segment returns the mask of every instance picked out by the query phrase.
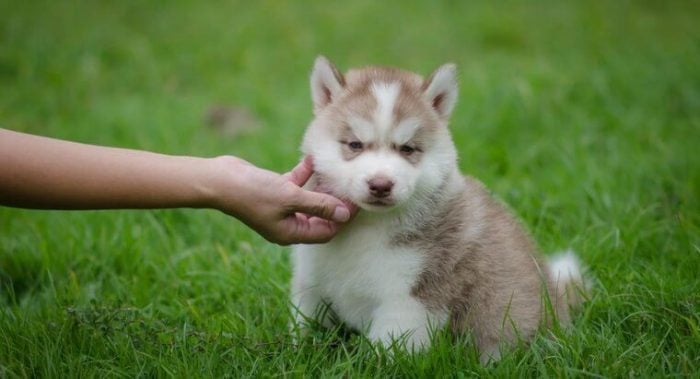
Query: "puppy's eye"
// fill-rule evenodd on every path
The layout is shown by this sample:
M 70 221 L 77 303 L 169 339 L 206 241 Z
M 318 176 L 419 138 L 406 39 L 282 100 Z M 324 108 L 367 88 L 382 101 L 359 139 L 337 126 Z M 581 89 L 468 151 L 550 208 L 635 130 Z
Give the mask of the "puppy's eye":
M 353 141 L 348 143 L 348 147 L 353 151 L 360 151 L 363 149 L 363 145 L 362 142 L 357 141 Z
M 406 155 L 410 155 L 414 153 L 416 149 L 414 147 L 407 145 L 402 145 L 399 147 L 399 151 L 403 154 Z

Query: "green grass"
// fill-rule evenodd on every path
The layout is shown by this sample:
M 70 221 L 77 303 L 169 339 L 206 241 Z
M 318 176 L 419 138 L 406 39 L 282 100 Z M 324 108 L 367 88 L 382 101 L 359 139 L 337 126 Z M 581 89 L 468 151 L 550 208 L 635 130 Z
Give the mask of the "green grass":
M 216 212 L 195 210 L 74 212 L 30 211 L 0 208 L 0 377 L 153 376 L 484 376 L 696 376 L 700 368 L 700 30 L 697 23 L 700 7 L 696 2 L 610 1 L 458 2 L 377 2 L 365 0 L 292 5 L 284 2 L 96 2 L 0 1 L 0 127 L 85 142 L 203 156 L 234 154 L 278 172 L 292 167 L 299 157 L 298 144 L 311 115 L 307 75 L 316 54 L 325 53 L 342 68 L 370 64 L 396 65 L 426 74 L 443 62 L 455 61 L 460 67 L 461 94 L 451 126 L 460 155 L 461 169 L 480 178 L 518 213 L 547 253 L 572 246 L 594 273 L 597 285 L 571 333 L 538 340 L 505 356 L 500 363 L 482 368 L 468 340 L 452 341 L 439 334 L 433 351 L 415 356 L 377 354 L 360 336 L 321 330 L 297 346 L 287 329 L 288 312 L 289 250 L 267 243 L 240 223 Z M 234 138 L 224 137 L 203 125 L 207 107 L 220 103 L 246 107 L 260 118 L 261 127 Z

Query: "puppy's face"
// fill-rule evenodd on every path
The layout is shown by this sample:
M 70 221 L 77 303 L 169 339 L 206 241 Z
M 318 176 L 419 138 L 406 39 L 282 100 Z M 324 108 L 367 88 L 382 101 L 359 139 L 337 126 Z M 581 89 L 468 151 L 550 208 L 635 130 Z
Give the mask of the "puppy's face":
M 324 57 L 318 57 L 311 78 L 311 87 L 316 117 L 307 130 L 302 148 L 305 154 L 313 156 L 320 189 L 349 200 L 366 210 L 383 211 L 395 208 L 438 189 L 456 165 L 454 147 L 447 129 L 447 122 L 456 100 L 457 90 L 454 65 L 443 65 L 426 80 L 415 74 L 394 69 L 373 67 L 349 71 L 346 76 L 341 75 Z

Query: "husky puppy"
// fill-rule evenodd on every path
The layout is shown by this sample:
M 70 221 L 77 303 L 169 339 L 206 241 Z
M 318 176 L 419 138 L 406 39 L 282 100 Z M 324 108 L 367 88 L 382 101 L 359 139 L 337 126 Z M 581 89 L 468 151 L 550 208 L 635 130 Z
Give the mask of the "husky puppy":
M 303 153 L 314 157 L 315 173 L 309 185 L 353 202 L 361 208 L 355 219 L 344 227 L 331 242 L 320 245 L 298 245 L 294 247 L 293 261 L 292 300 L 296 321 L 303 331 L 307 317 L 315 317 L 326 326 L 338 320 L 365 334 L 371 340 L 388 346 L 397 339 L 409 350 L 426 348 L 430 343 L 430 329 L 448 326 L 454 332 L 472 332 L 483 362 L 500 357 L 500 346 L 531 338 L 541 324 L 550 324 L 552 308 L 561 323 L 569 323 L 569 307 L 579 300 L 574 286 L 583 284 L 577 260 L 571 252 L 548 264 L 539 257 L 536 247 L 520 223 L 474 178 L 461 176 L 457 166 L 457 155 L 447 125 L 457 98 L 456 66 L 452 64 L 443 65 L 425 79 L 416 74 L 392 68 L 372 67 L 350 70 L 343 76 L 325 57 L 317 57 L 311 76 L 311 88 L 315 118 L 307 129 L 302 146 Z M 325 305 L 331 312 L 318 312 Z

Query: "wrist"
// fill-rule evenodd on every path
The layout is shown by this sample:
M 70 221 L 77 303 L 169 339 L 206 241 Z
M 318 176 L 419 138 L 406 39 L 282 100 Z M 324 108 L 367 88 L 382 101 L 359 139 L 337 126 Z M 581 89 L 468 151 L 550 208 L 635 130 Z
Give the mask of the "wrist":
M 231 200 L 239 197 L 230 195 L 235 194 L 240 194 L 243 183 L 239 182 L 240 175 L 238 175 L 245 162 L 237 158 L 230 156 L 218 156 L 220 157 L 202 159 L 204 167 L 198 170 L 200 179 L 199 185 L 197 185 L 197 191 L 199 198 L 199 207 L 206 208 L 216 209 L 226 213 L 231 214 L 231 209 L 237 209 L 236 204 L 230 204 Z

